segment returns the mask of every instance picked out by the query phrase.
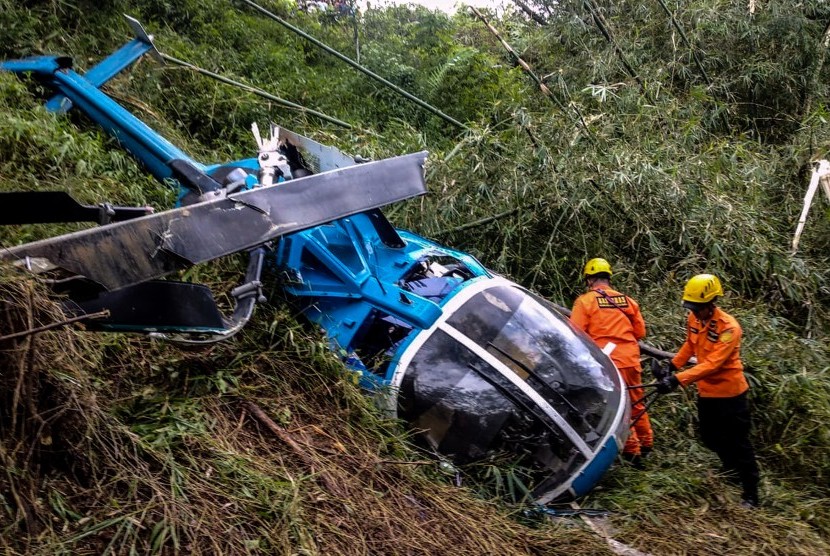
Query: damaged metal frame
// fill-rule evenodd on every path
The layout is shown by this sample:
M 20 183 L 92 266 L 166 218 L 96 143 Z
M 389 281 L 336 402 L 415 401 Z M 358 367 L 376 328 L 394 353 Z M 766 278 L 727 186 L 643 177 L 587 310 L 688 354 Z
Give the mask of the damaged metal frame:
M 209 167 L 197 162 L 100 91 L 100 87 L 148 52 L 158 54 L 150 36 L 134 18 L 126 17 L 137 36 L 81 76 L 73 70 L 70 57 L 42 56 L 0 63 L 0 69 L 33 76 L 59 92 L 46 103 L 47 110 L 63 113 L 76 105 L 109 132 L 159 180 L 177 182 L 186 192 L 179 201 L 186 206 L 154 214 L 150 207 L 113 207 L 105 202 L 96 207 L 79 204 L 64 192 L 22 192 L 2 194 L 0 224 L 94 221 L 102 226 L 0 250 L 0 260 L 12 261 L 36 273 L 62 270 L 58 282 L 65 287 L 73 282 L 71 312 L 89 312 L 102 305 L 113 307 L 110 318 L 96 321 L 95 326 L 123 330 L 208 333 L 212 342 L 232 335 L 247 322 L 261 293 L 252 294 L 252 287 L 259 288 L 265 245 L 280 236 L 426 193 L 422 169 L 427 153 L 418 153 L 293 179 L 289 160 L 278 151 L 277 136 L 261 142 L 258 159 L 235 162 L 226 172 L 220 165 Z M 209 291 L 200 286 L 156 279 L 194 265 L 244 250 L 252 250 L 245 284 L 231 292 L 237 304 L 230 319 L 221 317 Z M 230 176 L 242 169 L 242 183 L 219 183 L 208 172 Z M 151 317 L 139 305 L 156 304 L 156 326 L 147 326 L 145 319 Z M 173 300 L 191 306 L 189 311 L 169 308 Z M 248 189 L 229 194 L 228 185 L 244 185 Z

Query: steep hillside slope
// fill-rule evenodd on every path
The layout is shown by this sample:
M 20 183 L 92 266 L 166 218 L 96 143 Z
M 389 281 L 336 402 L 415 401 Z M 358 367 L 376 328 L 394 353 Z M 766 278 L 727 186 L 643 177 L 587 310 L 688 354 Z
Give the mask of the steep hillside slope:
M 368 10 L 358 23 L 362 62 L 468 125 L 463 131 L 418 108 L 234 2 L 129 0 L 0 2 L 0 58 L 64 52 L 84 70 L 129 37 L 121 12 L 141 19 L 166 53 L 247 82 L 351 123 L 349 131 L 282 108 L 176 66 L 144 61 L 108 86 L 109 92 L 183 148 L 209 161 L 251 154 L 250 123 L 273 121 L 354 153 L 377 158 L 427 148 L 429 197 L 390 210 L 392 221 L 476 254 L 486 264 L 566 306 L 580 290 L 579 269 L 587 257 L 601 255 L 613 260 L 619 285 L 642 302 L 652 344 L 673 350 L 682 338 L 679 288 L 694 272 L 717 271 L 729 292 L 724 302 L 743 324 L 766 506 L 753 514 L 737 507 L 738 493 L 717 477 L 715 458 L 695 441 L 693 396 L 673 395 L 654 406 L 658 450 L 644 473 L 619 465 L 582 505 L 609 508 L 614 537 L 651 553 L 829 553 L 830 381 L 828 250 L 830 220 L 820 204 L 812 213 L 798 254 L 788 253 L 811 161 L 827 156 L 828 142 L 826 46 L 822 42 L 830 16 L 822 2 L 766 2 L 750 15 L 744 3 L 709 0 L 672 7 L 675 26 L 660 6 L 635 2 L 538 2 L 530 5 L 545 18 L 545 26 L 511 12 L 494 24 L 552 88 L 554 101 L 545 97 L 480 22 L 463 13 L 452 19 L 420 9 Z M 516 478 L 508 462 L 488 462 L 459 476 L 409 448 L 403 428 L 380 417 L 318 337 L 296 321 L 275 290 L 242 336 L 225 345 L 195 352 L 141 338 L 91 334 L 72 327 L 0 343 L 0 458 L 0 542 L 8 553 L 602 554 L 607 545 L 577 520 L 546 521 L 500 501 Z M 170 206 L 175 198 L 81 115 L 53 116 L 42 110 L 39 87 L 0 73 L 0 190 L 62 189 L 83 201 Z M 0 279 L 0 336 L 63 319 L 39 288 L 7 268 Z M 289 3 L 267 5 L 350 56 L 355 52 L 352 22 L 297 13 Z M 223 291 L 236 281 L 242 263 L 232 258 L 194 269 L 185 276 Z M 12 245 L 70 229 L 53 225 L 0 229 L 0 245 Z M 615 41 L 608 41 L 585 6 L 596 6 Z

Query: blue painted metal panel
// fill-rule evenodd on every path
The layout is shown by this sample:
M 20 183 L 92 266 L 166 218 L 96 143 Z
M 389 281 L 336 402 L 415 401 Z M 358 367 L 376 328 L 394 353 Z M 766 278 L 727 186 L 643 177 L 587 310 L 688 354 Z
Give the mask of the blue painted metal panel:
M 465 264 L 475 276 L 489 276 L 485 268 L 469 255 L 443 247 L 411 233 L 398 231 L 404 247 L 390 247 L 384 244 L 378 233 L 366 215 L 355 216 L 286 237 L 281 242 L 276 254 L 275 263 L 295 279 L 285 287 L 287 292 L 297 297 L 304 307 L 307 318 L 324 328 L 332 344 L 350 354 L 354 348 L 353 341 L 373 309 L 381 311 L 412 326 L 413 333 L 431 326 L 442 314 L 439 304 L 401 286 L 400 282 L 423 258 L 439 256 L 451 257 Z
M 143 162 L 148 169 L 157 179 L 162 180 L 172 177 L 172 171 L 168 163 L 177 160 L 183 160 L 202 170 L 203 166 L 153 130 L 72 70 L 53 73 L 55 82 L 60 90 L 103 128 L 113 134 L 126 148 Z
M 588 493 L 599 481 L 613 463 L 618 451 L 617 441 L 615 437 L 611 436 L 588 464 L 574 480 L 571 487 L 575 498 Z
M 16 60 L 11 60 L 0 62 L 0 69 L 16 73 L 32 73 L 40 75 L 50 75 L 62 68 L 68 67 L 70 58 L 51 56 L 37 56 L 24 59 Z
M 99 88 L 137 60 L 153 48 L 152 44 L 140 39 L 134 39 L 123 46 L 118 50 L 97 64 L 82 76 L 95 87 Z M 63 113 L 72 108 L 72 101 L 62 94 L 57 94 L 46 103 L 47 110 L 58 113 Z
M 2 62 L 0 68 L 18 73 L 31 72 L 50 79 L 50 83 L 93 119 L 96 123 L 116 137 L 128 151 L 138 158 L 157 179 L 163 181 L 174 176 L 169 163 L 175 160 L 183 160 L 200 169 L 204 169 L 203 165 L 197 162 L 114 101 L 79 74 L 68 68 L 68 59 L 61 57 L 36 57 L 22 60 Z

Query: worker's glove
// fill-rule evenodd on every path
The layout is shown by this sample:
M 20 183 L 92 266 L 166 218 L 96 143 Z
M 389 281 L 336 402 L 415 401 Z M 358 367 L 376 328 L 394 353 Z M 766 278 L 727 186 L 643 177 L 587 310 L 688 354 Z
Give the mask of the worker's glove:
M 676 376 L 672 375 L 666 377 L 659 381 L 656 387 L 657 392 L 661 394 L 667 394 L 677 389 L 680 383 Z
M 659 382 L 664 378 L 670 375 L 668 368 L 665 361 L 661 362 L 656 359 L 652 359 L 650 369 L 651 367 L 651 373 L 655 380 Z

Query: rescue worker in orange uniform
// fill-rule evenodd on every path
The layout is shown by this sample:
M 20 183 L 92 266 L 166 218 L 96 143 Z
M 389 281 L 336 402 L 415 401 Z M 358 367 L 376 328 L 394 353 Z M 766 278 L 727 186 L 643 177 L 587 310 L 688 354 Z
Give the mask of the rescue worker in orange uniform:
M 642 384 L 642 369 L 638 341 L 646 336 L 645 321 L 635 300 L 611 288 L 610 281 L 613 272 L 607 260 L 595 257 L 586 264 L 583 274 L 590 291 L 575 300 L 570 319 L 574 325 L 588 334 L 600 348 L 608 354 L 620 372 L 627 386 Z M 648 415 L 644 413 L 643 390 L 628 390 L 632 405 L 632 428 L 623 450 L 623 458 L 629 461 L 637 468 L 642 468 L 642 458 L 653 450 L 653 434 Z
M 722 462 L 722 470 L 728 478 L 739 480 L 742 487 L 742 504 L 748 507 L 758 507 L 759 471 L 750 439 L 750 411 L 747 398 L 749 386 L 744 374 L 740 353 L 742 330 L 736 319 L 715 305 L 716 299 L 724 294 L 719 278 L 710 274 L 701 274 L 690 279 L 684 288 L 683 305 L 688 311 L 686 341 L 671 361 L 670 370 L 676 371 L 684 366 L 693 355 L 697 358 L 697 365 L 662 379 L 657 388 L 660 393 L 667 393 L 681 386 L 686 387 L 694 382 L 698 386 L 698 411 L 701 437 L 705 446 L 715 452 Z

